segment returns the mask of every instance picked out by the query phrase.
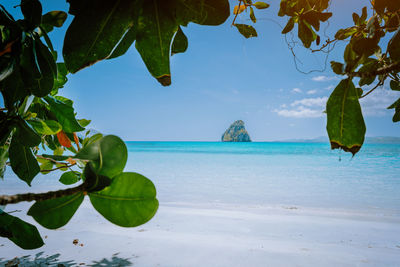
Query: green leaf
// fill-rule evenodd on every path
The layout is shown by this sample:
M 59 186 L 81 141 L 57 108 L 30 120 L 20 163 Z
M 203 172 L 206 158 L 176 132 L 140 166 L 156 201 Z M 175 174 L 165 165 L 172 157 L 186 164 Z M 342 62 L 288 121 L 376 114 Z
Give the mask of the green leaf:
M 42 201 L 38 201 L 33 204 L 29 210 L 27 214 L 33 217 L 39 224 L 48 229 L 56 229 L 66 225 L 73 216 L 81 204 L 84 198 L 83 192 L 79 192 L 72 195 Z
M 67 18 L 67 13 L 66 13 L 63 11 L 50 11 L 42 16 L 42 24 L 45 24 L 50 25 L 56 27 L 61 27 L 64 23 Z
M 362 14 L 359 20 L 360 24 L 365 23 L 365 21 L 367 17 L 367 7 L 363 7 L 362 10 Z
M 360 73 L 369 73 L 374 71 L 378 69 L 380 65 L 379 64 L 378 60 L 377 60 L 373 58 L 367 58 L 363 65 L 359 70 Z M 373 83 L 375 81 L 376 77 L 377 76 L 368 76 L 366 77 L 362 77 L 359 81 L 359 85 L 361 86 L 365 85 L 369 85 Z
M 36 159 L 33 154 L 30 148 L 22 145 L 18 142 L 17 138 L 13 137 L 9 150 L 9 155 L 11 166 L 14 172 L 20 179 L 24 181 L 30 186 L 32 181 L 35 176 L 39 173 L 40 169 Z
M 387 108 L 390 109 L 395 109 L 395 113 L 392 120 L 393 122 L 397 122 L 400 121 L 400 97 L 397 101 Z
M 40 166 L 40 170 L 42 174 L 46 174 L 50 173 L 50 171 L 53 167 L 53 162 L 52 162 L 48 160 L 42 160 L 42 162 Z
M 145 177 L 136 173 L 128 172 L 126 173 L 122 173 L 113 178 L 111 185 L 103 190 L 95 193 L 89 193 L 90 200 L 94 208 L 109 221 L 117 225 L 125 227 L 134 227 L 145 223 L 151 219 L 155 214 L 158 208 L 158 201 L 156 198 L 156 190 L 153 183 Z
M 292 16 L 287 23 L 285 27 L 282 31 L 282 34 L 285 34 L 291 31 L 294 27 L 294 19 Z
M 391 80 L 390 82 L 390 86 L 392 90 L 399 91 L 400 91 L 400 83 L 399 81 Z
M 70 171 L 63 173 L 59 180 L 62 184 L 67 185 L 69 185 L 77 183 L 79 181 L 80 173 L 75 171 Z
M 58 93 L 58 89 L 63 87 L 68 80 L 67 77 L 68 71 L 66 68 L 64 63 L 57 63 L 57 76 L 54 82 L 55 82 L 52 94 L 53 95 Z M 54 87 L 55 89 L 57 91 L 54 91 Z
M 357 32 L 357 28 L 353 26 L 354 27 L 345 28 L 347 29 L 342 29 L 338 30 L 336 34 L 335 33 L 335 38 L 339 40 L 344 40 L 351 36 L 355 33 Z
M 226 0 L 188 0 L 184 1 L 180 0 L 176 1 L 176 6 L 169 4 L 168 6 L 168 1 L 158 0 L 159 3 L 163 3 L 164 8 L 161 10 L 165 11 L 169 10 L 170 16 L 174 16 L 176 14 L 177 23 L 186 26 L 189 22 L 193 22 L 197 24 L 204 25 L 219 25 L 225 22 L 230 15 L 229 2 Z M 172 9 L 176 7 L 176 10 Z
M 0 213 L 0 236 L 8 238 L 9 240 L 13 242 L 18 246 L 24 249 L 36 249 L 43 246 L 44 243 L 36 227 L 16 217 L 10 215 L 4 212 Z
M 188 40 L 187 38 L 180 27 L 178 27 L 178 30 L 176 34 L 175 35 L 172 45 L 171 51 L 171 55 L 177 54 L 178 53 L 182 53 L 186 51 L 188 47 Z
M 79 124 L 83 127 L 85 127 L 90 124 L 91 120 L 82 119 L 78 119 L 80 120 L 77 120 Z
M 303 20 L 299 20 L 298 27 L 298 36 L 301 41 L 306 48 L 309 48 L 314 40 L 316 40 L 317 36 L 313 30 L 312 30 L 310 25 L 308 23 Z
M 354 13 L 352 15 L 353 21 L 355 25 L 359 25 L 359 22 L 360 18 L 358 14 Z
M 332 93 L 328 100 L 326 108 L 327 114 L 327 131 L 331 144 L 331 148 L 334 149 L 340 148 L 347 152 L 351 152 L 354 156 L 359 151 L 364 141 L 366 129 L 360 105 L 358 92 L 353 83 L 349 78 L 341 81 Z
M 400 28 L 393 36 L 389 42 L 387 50 L 389 53 L 391 58 L 395 61 L 399 61 L 400 59 Z
M 33 147 L 39 145 L 41 141 L 41 137 L 31 128 L 28 125 L 23 119 L 19 119 L 17 122 L 16 133 L 14 137 L 18 139 L 18 142 L 25 146 L 29 147 Z
M 251 25 L 241 24 L 234 24 L 234 25 L 242 35 L 246 38 L 256 37 L 258 36 L 256 30 Z
M 29 25 L 29 30 L 32 30 L 39 26 L 41 22 L 42 14 L 42 7 L 39 1 L 37 0 L 22 0 L 21 3 L 21 10 L 25 18 Z
M 256 23 L 257 20 L 254 14 L 254 11 L 252 7 L 250 7 L 250 18 L 254 24 L 255 23 Z
M 344 65 L 341 63 L 333 61 L 330 62 L 331 66 L 331 67 L 334 73 L 339 75 L 343 74 L 344 69 Z
M 75 16 L 66 33 L 64 41 L 63 52 L 64 59 L 68 70 L 72 73 L 74 73 L 87 66 L 91 65 L 100 60 L 107 58 L 113 51 L 123 37 L 126 31 L 130 29 L 132 25 L 137 26 L 137 21 L 135 21 L 136 14 L 141 10 L 140 5 L 141 1 L 134 0 L 128 1 L 116 0 L 118 1 L 103 1 L 101 5 L 95 0 L 88 0 L 83 4 L 79 4 L 71 3 L 71 7 L 72 11 Z
M 4 177 L 4 173 L 6 169 L 7 161 L 9 157 L 8 156 L 8 152 L 9 146 L 7 145 L 3 145 L 5 146 L 0 146 L 0 178 L 3 179 Z
M 174 18 L 167 11 L 170 9 L 168 1 L 155 1 L 144 1 L 141 14 L 139 17 L 140 24 L 139 22 L 135 46 L 142 58 L 148 70 L 163 86 L 167 86 L 171 84 L 170 65 L 170 47 L 173 36 L 178 29 L 178 24 Z
M 109 135 L 99 139 L 99 140 L 84 147 L 74 156 L 74 158 L 87 160 L 91 160 L 94 168 L 94 170 L 97 174 L 105 176 L 112 178 L 116 175 L 122 172 L 124 168 L 127 161 L 127 149 L 125 144 L 118 136 Z
M 112 53 L 107 59 L 111 59 L 124 55 L 128 50 L 136 39 L 137 29 L 137 27 L 135 26 L 131 28 L 125 33 L 125 34 L 122 39 L 115 48 Z
M 53 135 L 58 133 L 61 129 L 62 128 L 60 124 L 56 121 L 52 120 L 45 120 L 36 119 L 32 120 L 28 120 L 27 122 L 34 128 L 37 133 L 44 135 Z
M 85 185 L 86 191 L 90 192 L 94 192 L 99 191 L 103 189 L 111 184 L 111 180 L 109 177 L 102 175 L 97 174 L 92 166 L 92 163 L 88 163 L 85 167 L 84 174 Z
M 265 9 L 269 7 L 270 5 L 264 2 L 257 2 L 252 5 L 254 6 L 258 9 Z
M 54 113 L 58 121 L 62 126 L 62 128 L 65 132 L 70 133 L 77 132 L 85 130 L 84 129 L 76 120 L 73 107 L 62 102 L 52 97 L 48 96 L 46 97 L 45 98 L 46 102 L 50 105 L 50 111 Z

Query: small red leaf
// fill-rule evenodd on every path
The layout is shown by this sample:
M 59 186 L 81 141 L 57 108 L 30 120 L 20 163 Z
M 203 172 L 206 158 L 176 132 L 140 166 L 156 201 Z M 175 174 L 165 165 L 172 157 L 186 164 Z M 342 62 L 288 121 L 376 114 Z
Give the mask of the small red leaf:
M 71 142 L 66 134 L 61 129 L 61 131 L 57 133 L 57 137 L 60 144 L 63 146 L 68 148 L 72 146 L 71 143 Z

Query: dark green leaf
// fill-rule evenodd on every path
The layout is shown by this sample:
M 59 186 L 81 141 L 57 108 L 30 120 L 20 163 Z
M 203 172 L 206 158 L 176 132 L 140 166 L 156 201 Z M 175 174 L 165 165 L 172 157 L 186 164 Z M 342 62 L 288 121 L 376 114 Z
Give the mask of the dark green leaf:
M 317 36 L 313 30 L 312 30 L 310 25 L 306 22 L 302 20 L 300 20 L 298 24 L 298 36 L 301 41 L 306 48 L 309 48 L 314 40 L 316 40 Z
M 171 55 L 177 54 L 178 53 L 182 53 L 186 51 L 188 47 L 188 40 L 187 38 L 180 27 L 178 27 L 178 29 L 177 33 L 176 33 L 172 44 Z
M 69 185 L 77 183 L 79 181 L 80 173 L 75 171 L 70 171 L 63 173 L 59 180 L 62 184 L 67 185 Z
M 395 109 L 395 113 L 392 120 L 394 121 L 392 122 L 396 122 L 400 121 L 400 98 L 390 106 L 389 105 L 388 109 Z
M 294 27 L 294 19 L 292 16 L 287 23 L 285 27 L 282 31 L 282 34 L 285 34 L 291 31 Z
M 125 54 L 131 46 L 135 40 L 136 38 L 137 28 L 138 27 L 134 26 L 127 31 L 120 42 L 118 43 L 117 47 L 113 50 L 111 54 L 107 59 L 112 59 L 120 56 Z
M 250 18 L 254 24 L 255 23 L 256 23 L 257 20 L 254 14 L 254 11 L 252 7 L 250 7 Z
M 339 40 L 344 40 L 351 36 L 358 31 L 356 27 L 349 27 L 351 28 L 341 29 L 335 34 L 335 38 Z
M 18 246 L 24 249 L 36 249 L 43 246 L 44 243 L 36 227 L 16 217 L 10 215 L 4 212 L 0 213 L 0 236 L 8 238 L 9 240 L 13 242 Z
M 264 9 L 269 7 L 270 5 L 264 2 L 257 2 L 253 4 L 257 9 Z
M 0 178 L 3 179 L 4 177 L 4 173 L 6 169 L 7 161 L 9 157 L 8 156 L 8 152 L 9 146 L 7 145 L 3 145 L 5 146 L 0 146 Z
M 251 25 L 241 24 L 234 24 L 234 25 L 242 35 L 246 38 L 256 37 L 258 36 L 256 31 Z
M 66 13 L 63 11 L 51 11 L 43 15 L 42 20 L 42 24 L 47 24 L 56 27 L 61 27 L 64 23 L 67 18 L 67 13 Z
M 87 163 L 89 164 L 86 164 L 84 172 L 85 184 L 86 191 L 90 192 L 94 192 L 102 190 L 111 184 L 111 180 L 109 177 L 102 175 L 97 174 L 92 166 L 92 163 Z
M 13 137 L 9 150 L 9 155 L 11 166 L 14 172 L 20 179 L 24 181 L 30 186 L 32 181 L 35 176 L 39 173 L 40 169 L 36 159 L 33 154 L 30 148 L 23 146 L 18 142 L 17 138 Z
M 167 1 L 162 0 L 158 0 L 159 4 L 162 4 L 164 8 L 160 9 L 165 13 L 168 9 L 171 17 L 176 13 L 176 19 L 178 24 L 186 26 L 189 22 L 193 22 L 202 25 L 219 25 L 225 22 L 230 15 L 229 4 L 228 0 L 187 0 L 185 1 L 179 0 L 175 2 L 177 3 L 171 4 Z M 175 10 L 170 8 L 172 7 L 177 9 Z M 176 4 L 176 7 L 173 5 Z
M 16 127 L 16 133 L 14 137 L 18 139 L 18 142 L 25 146 L 29 147 L 33 147 L 39 145 L 41 141 L 41 138 L 24 120 L 20 119 L 17 122 Z
M 75 117 L 74 111 L 73 107 L 62 102 L 61 101 L 49 96 L 45 97 L 45 99 L 50 106 L 50 110 L 54 113 L 58 121 L 62 126 L 64 132 L 70 133 L 82 131 L 84 130 L 84 128 L 80 126 Z
M 125 143 L 121 139 L 116 136 L 109 135 L 99 139 L 99 140 L 84 147 L 74 156 L 74 158 L 87 160 L 91 160 L 93 164 L 94 170 L 97 174 L 106 176 L 112 178 L 116 175 L 122 172 L 125 166 L 127 159 L 127 149 Z
M 38 201 L 33 204 L 29 210 L 28 215 L 32 216 L 39 224 L 46 228 L 51 229 L 56 229 L 66 225 L 73 216 L 81 204 L 84 198 L 83 192 L 79 192 L 72 195 L 42 201 Z
M 139 18 L 140 24 L 139 22 L 135 46 L 141 56 L 149 71 L 162 85 L 167 86 L 171 84 L 170 65 L 170 47 L 173 36 L 178 29 L 178 24 L 174 18 L 167 12 L 170 8 L 168 2 L 164 1 L 144 1 L 142 10 L 143 11 Z
M 22 0 L 21 3 L 21 10 L 27 22 L 28 22 L 29 30 L 32 30 L 39 26 L 41 22 L 42 14 L 42 7 L 39 1 L 37 0 Z
M 94 208 L 109 221 L 117 225 L 125 227 L 134 227 L 143 224 L 151 219 L 155 214 L 158 208 L 158 201 L 156 198 L 156 190 L 152 182 L 140 174 L 128 172 L 129 173 L 121 173 L 113 179 L 111 185 L 103 190 L 98 192 L 89 194 L 90 200 Z
M 390 82 L 390 86 L 392 90 L 399 91 L 400 91 L 400 83 L 399 81 L 391 80 Z
M 389 53 L 392 60 L 396 61 L 400 61 L 400 28 L 393 36 L 389 42 L 387 50 Z
M 359 25 L 359 22 L 360 18 L 358 14 L 354 13 L 352 15 L 353 21 L 355 25 Z
M 359 70 L 360 73 L 369 73 L 374 71 L 378 69 L 379 65 L 379 64 L 378 60 L 371 58 L 370 58 L 366 60 L 363 65 Z M 359 84 L 361 86 L 365 85 L 369 85 L 373 83 L 375 81 L 376 77 L 377 76 L 365 76 L 360 79 Z
M 37 133 L 44 135 L 52 135 L 56 134 L 61 130 L 61 126 L 57 121 L 51 120 L 45 120 L 35 119 L 33 120 L 28 120 L 27 122 L 34 128 Z
M 137 26 L 137 22 L 134 19 L 139 11 L 141 1 L 136 0 L 128 1 L 104 1 L 100 4 L 95 0 L 87 0 L 85 4 L 75 4 L 77 1 L 71 1 L 71 11 L 75 16 L 66 33 L 64 41 L 63 54 L 66 66 L 69 71 L 73 73 L 100 60 L 107 58 L 112 52 L 126 32 L 132 25 Z M 145 1 L 149 3 L 154 1 Z M 85 8 L 86 5 L 91 8 Z
M 332 61 L 330 62 L 331 66 L 331 67 L 334 73 L 339 75 L 343 74 L 344 70 L 344 64 L 338 62 Z
M 358 92 L 353 83 L 349 78 L 341 81 L 337 87 L 334 90 L 328 100 L 326 108 L 327 116 L 327 130 L 332 149 L 340 148 L 347 152 L 350 152 L 354 155 L 359 151 L 364 141 L 366 129 L 359 101 Z
M 367 17 L 367 7 L 363 7 L 362 10 L 362 14 L 359 20 L 360 24 L 363 23 L 365 23 L 365 21 Z

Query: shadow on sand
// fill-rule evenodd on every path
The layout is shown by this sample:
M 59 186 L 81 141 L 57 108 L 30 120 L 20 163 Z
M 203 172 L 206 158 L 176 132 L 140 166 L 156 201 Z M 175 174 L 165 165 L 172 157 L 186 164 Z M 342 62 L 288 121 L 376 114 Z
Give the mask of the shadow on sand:
M 0 266 L 11 267 L 44 267 L 53 266 L 60 267 L 81 266 L 104 267 L 119 267 L 132 266 L 133 264 L 128 258 L 126 259 L 118 257 L 118 253 L 112 255 L 111 259 L 107 259 L 105 258 L 99 261 L 94 261 L 91 263 L 77 263 L 72 260 L 66 261 L 59 261 L 60 254 L 55 254 L 51 256 L 43 256 L 44 252 L 38 252 L 33 259 L 30 255 L 14 258 L 9 260 L 5 260 L 4 258 L 0 258 Z

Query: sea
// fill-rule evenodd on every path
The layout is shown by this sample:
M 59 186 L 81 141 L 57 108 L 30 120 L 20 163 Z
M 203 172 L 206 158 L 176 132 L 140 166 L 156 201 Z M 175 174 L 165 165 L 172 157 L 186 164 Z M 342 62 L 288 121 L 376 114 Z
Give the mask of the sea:
M 359 153 L 354 156 L 343 151 L 330 149 L 329 143 L 295 143 L 273 142 L 230 143 L 214 142 L 126 142 L 128 149 L 128 160 L 125 171 L 137 172 L 152 180 L 156 187 L 160 204 L 167 203 L 250 205 L 270 206 L 301 207 L 344 210 L 356 210 L 375 214 L 400 215 L 400 144 L 365 144 Z M 30 188 L 17 178 L 8 167 L 3 181 L 0 180 L 0 193 L 5 194 L 23 193 L 28 191 L 39 192 L 64 188 L 58 181 L 61 172 L 36 176 Z

